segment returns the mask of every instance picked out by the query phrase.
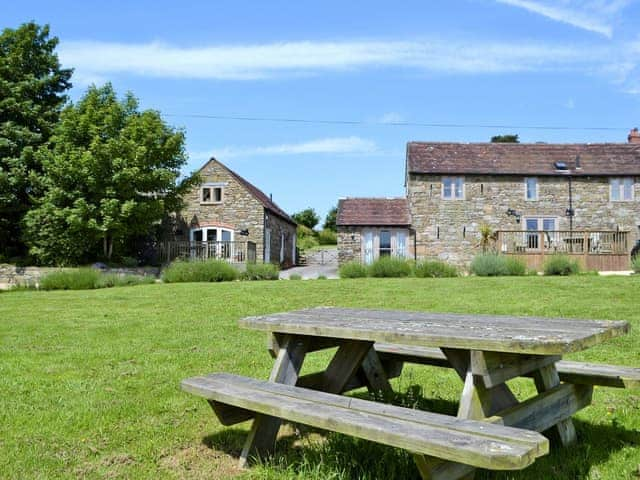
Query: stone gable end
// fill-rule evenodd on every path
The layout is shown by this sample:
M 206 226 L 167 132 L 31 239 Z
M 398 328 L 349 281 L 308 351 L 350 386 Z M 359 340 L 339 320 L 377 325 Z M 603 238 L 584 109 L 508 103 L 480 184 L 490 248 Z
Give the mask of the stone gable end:
M 201 185 L 196 186 L 184 196 L 185 205 L 179 215 L 179 230 L 183 231 L 180 239 L 188 240 L 190 228 L 198 226 L 212 226 L 216 225 L 235 230 L 235 241 L 251 241 L 256 243 L 257 260 L 261 262 L 263 258 L 264 218 L 264 207 L 243 185 L 239 183 L 229 171 L 217 161 L 212 159 L 200 171 Z M 201 186 L 208 183 L 219 184 L 223 187 L 222 200 L 221 204 L 201 204 Z M 249 231 L 249 236 L 239 236 L 238 232 L 245 229 Z

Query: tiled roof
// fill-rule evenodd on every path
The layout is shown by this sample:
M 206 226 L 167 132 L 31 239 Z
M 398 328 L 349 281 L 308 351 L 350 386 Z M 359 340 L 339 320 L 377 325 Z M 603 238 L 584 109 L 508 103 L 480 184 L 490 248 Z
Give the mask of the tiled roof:
M 411 218 L 408 203 L 405 198 L 348 198 L 344 199 L 340 199 L 338 204 L 337 225 L 344 226 L 407 226 L 411 224 Z
M 264 208 L 288 222 L 294 225 L 297 225 L 295 221 L 263 192 L 241 176 L 214 158 L 210 159 L 214 161 L 224 168 L 242 185 L 262 204 Z
M 640 144 L 552 144 L 466 143 L 447 143 L 409 142 L 407 146 L 407 168 L 409 173 L 450 174 L 484 174 L 543 175 L 564 175 L 568 173 L 556 170 L 554 162 L 565 162 L 571 175 L 600 176 L 625 175 L 640 175 Z M 580 168 L 576 168 L 578 159 Z

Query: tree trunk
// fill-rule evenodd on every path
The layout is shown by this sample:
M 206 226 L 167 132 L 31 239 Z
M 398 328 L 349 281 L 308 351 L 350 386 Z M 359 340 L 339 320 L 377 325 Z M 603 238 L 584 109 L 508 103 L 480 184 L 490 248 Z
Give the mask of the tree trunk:
M 109 234 L 105 234 L 103 238 L 103 254 L 107 260 L 111 260 L 112 255 L 113 251 L 113 238 Z

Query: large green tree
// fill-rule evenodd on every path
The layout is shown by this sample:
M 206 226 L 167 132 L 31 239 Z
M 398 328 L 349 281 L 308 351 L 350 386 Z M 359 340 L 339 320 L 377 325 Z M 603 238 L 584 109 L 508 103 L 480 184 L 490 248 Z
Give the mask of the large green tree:
M 293 214 L 292 217 L 295 222 L 301 225 L 303 225 L 313 230 L 317 225 L 319 223 L 320 219 L 318 215 L 313 208 L 309 208 Z
M 337 227 L 336 223 L 337 215 L 337 207 L 335 206 L 330 209 L 325 218 L 325 220 L 323 226 L 324 229 L 330 230 L 334 232 L 337 232 Z
M 48 146 L 41 147 L 36 154 L 43 167 L 42 193 L 35 207 L 25 216 L 25 225 L 31 253 L 43 264 L 74 264 L 93 259 L 101 255 L 110 260 L 115 246 L 122 244 L 126 239 L 150 233 L 166 214 L 179 208 L 181 195 L 193 184 L 196 178 L 180 179 L 180 171 L 187 159 L 184 148 L 184 133 L 165 124 L 156 110 L 139 111 L 137 99 L 129 93 L 120 101 L 111 85 L 100 88 L 93 86 L 77 104 L 68 106 L 63 112 Z
M 42 167 L 33 151 L 48 140 L 58 120 L 60 111 L 67 99 L 64 92 L 71 87 L 70 78 L 73 70 L 61 68 L 55 49 L 59 39 L 49 36 L 49 27 L 27 22 L 16 29 L 4 29 L 0 34 L 0 258 L 24 254 L 24 247 L 21 241 L 20 223 L 25 213 L 31 207 L 31 195 L 34 189 L 33 181 L 40 173 Z

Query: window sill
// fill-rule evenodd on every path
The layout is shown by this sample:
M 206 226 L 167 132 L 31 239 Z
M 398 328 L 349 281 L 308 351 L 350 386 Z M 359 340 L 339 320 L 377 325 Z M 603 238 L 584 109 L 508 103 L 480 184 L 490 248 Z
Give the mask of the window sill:
M 220 205 L 224 202 L 221 201 L 219 202 L 200 202 L 200 205 Z

